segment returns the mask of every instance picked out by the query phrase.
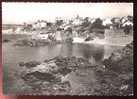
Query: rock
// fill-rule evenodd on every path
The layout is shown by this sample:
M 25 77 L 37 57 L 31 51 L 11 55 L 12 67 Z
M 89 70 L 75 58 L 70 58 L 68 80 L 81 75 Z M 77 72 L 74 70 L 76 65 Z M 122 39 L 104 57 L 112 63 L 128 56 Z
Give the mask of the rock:
M 73 38 L 68 38 L 64 41 L 67 43 L 72 43 L 73 42 Z
M 27 67 L 25 71 L 22 72 L 21 78 L 30 86 L 36 90 L 44 90 L 48 93 L 64 94 L 68 93 L 66 94 L 70 93 L 71 89 L 70 83 L 62 80 L 63 78 L 64 77 L 71 72 L 77 70 L 79 68 L 81 68 L 88 67 L 90 64 L 87 59 L 72 57 L 55 57 L 55 58 L 47 60 L 41 63 L 35 61 L 27 62 L 28 63 L 20 62 L 19 64 L 22 68 L 23 70 L 23 67 Z M 82 74 L 80 75 L 84 75 L 86 74 Z
M 72 71 L 71 69 L 66 68 L 62 68 L 57 71 L 64 76 Z
M 19 65 L 21 67 L 25 66 L 25 62 L 20 62 Z
M 90 36 L 86 38 L 85 41 L 89 41 L 94 40 L 94 37 L 90 37 Z
M 38 71 L 42 73 L 51 73 L 57 71 L 58 69 L 57 65 L 54 63 L 40 63 L 42 64 L 35 66 L 37 67 L 32 68 L 31 71 L 32 72 Z
M 133 60 L 132 55 L 123 55 L 121 50 L 118 53 L 111 56 L 111 58 L 104 60 L 104 66 L 103 64 L 99 65 L 91 66 L 92 65 L 87 59 L 74 57 L 56 57 L 52 59 L 46 60 L 43 62 L 33 67 L 29 66 L 32 68 L 27 68 L 25 73 L 22 76 L 22 78 L 27 84 L 40 91 L 40 90 L 44 93 L 49 94 L 53 94 L 53 93 L 58 95 L 71 94 L 76 94 L 73 92 L 75 92 L 73 88 L 75 86 L 80 87 L 82 83 L 84 85 L 96 83 L 100 87 L 95 87 L 91 85 L 93 87 L 87 88 L 83 87 L 84 89 L 77 93 L 84 95 L 90 94 L 101 95 L 127 95 L 132 94 L 133 90 L 133 85 L 132 81 L 133 79 L 131 75 L 129 76 L 131 77 L 125 77 L 130 75 L 127 73 L 131 74 L 133 70 L 132 65 L 133 67 Z M 94 71 L 96 75 L 96 79 L 92 79 L 94 75 L 93 71 Z M 23 62 L 19 64 L 22 66 L 25 64 Z M 121 75 L 121 76 L 118 75 L 122 74 Z M 73 83 L 76 82 L 78 83 Z M 123 86 L 126 85 L 128 86 Z
M 110 60 L 112 60 L 116 62 L 117 61 L 121 60 L 122 58 L 122 54 L 118 51 L 111 54 L 113 55 L 110 56 Z
M 6 39 L 5 38 L 2 42 L 6 43 L 11 41 L 12 40 Z
M 112 54 L 109 58 L 104 60 L 103 62 L 106 67 L 117 72 L 121 73 L 133 71 L 133 43 L 131 43 L 126 46 L 121 50 L 119 50 L 113 53 Z
M 17 42 L 13 45 L 20 46 L 27 46 L 31 44 L 31 42 L 27 39 L 24 39 L 22 40 L 15 41 Z
M 107 69 L 103 72 L 97 72 L 97 74 L 96 74 L 98 77 L 99 85 L 102 85 L 96 90 L 95 88 L 95 93 L 97 93 L 97 95 L 108 95 L 106 96 L 115 95 L 119 96 L 123 95 L 126 96 L 132 94 L 133 92 L 133 50 L 132 52 L 133 48 L 133 43 L 130 43 L 121 50 L 114 52 L 113 53 L 109 58 L 104 60 L 103 62 L 106 68 Z M 130 53 L 127 53 L 128 52 Z M 96 69 L 95 70 L 96 72 Z
M 120 90 L 127 90 L 128 89 L 128 85 L 122 85 L 120 88 Z
M 19 66 L 23 67 L 21 66 L 24 66 L 28 68 L 37 67 L 35 66 L 40 65 L 40 62 L 36 61 L 32 61 L 28 62 L 24 63 L 26 62 L 21 62 L 20 61 Z
M 41 81 L 45 81 L 52 82 L 57 81 L 56 77 L 53 75 L 49 73 L 42 73 L 38 71 L 34 71 L 36 72 L 28 73 L 26 75 L 22 76 L 22 79 L 26 80 L 24 81 L 34 82 L 40 80 Z
M 40 46 L 44 46 L 50 43 L 50 42 L 46 40 L 42 40 L 28 39 L 24 39 L 20 40 L 16 41 L 17 42 L 13 45 L 18 46 L 28 46 L 33 47 Z

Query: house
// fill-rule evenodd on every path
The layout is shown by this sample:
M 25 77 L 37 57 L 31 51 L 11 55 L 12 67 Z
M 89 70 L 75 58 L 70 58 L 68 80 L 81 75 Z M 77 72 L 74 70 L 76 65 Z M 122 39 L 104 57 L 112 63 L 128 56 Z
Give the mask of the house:
M 128 26 L 133 26 L 133 22 L 129 21 L 127 21 L 121 25 L 123 26 L 123 27 L 127 25 Z
M 73 23 L 71 24 L 76 25 L 81 25 L 83 23 L 83 19 L 81 17 L 77 16 L 73 21 Z
M 108 25 L 113 24 L 110 18 L 108 18 L 104 20 L 103 23 L 104 26 Z
M 89 22 L 93 23 L 97 20 L 94 18 L 89 20 L 91 21 Z
M 113 29 L 113 24 L 110 18 L 106 18 L 108 19 L 103 20 L 103 25 L 109 28 L 109 29 Z
M 43 20 L 41 21 L 38 20 L 38 21 L 32 24 L 32 28 L 35 29 L 42 29 L 46 27 L 47 26 L 47 22 Z
M 122 24 L 126 22 L 127 20 L 128 22 L 128 17 L 123 17 L 122 16 L 121 21 Z

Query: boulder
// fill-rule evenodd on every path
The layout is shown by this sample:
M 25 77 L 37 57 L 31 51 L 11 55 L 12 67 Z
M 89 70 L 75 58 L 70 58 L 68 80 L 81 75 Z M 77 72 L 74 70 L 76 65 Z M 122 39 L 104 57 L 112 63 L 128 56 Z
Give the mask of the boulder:
M 7 43 L 11 41 L 12 40 L 6 39 L 5 39 L 1 42 Z
M 35 66 L 40 65 L 40 62 L 36 61 L 32 61 L 28 62 L 24 63 L 26 62 L 21 62 L 20 61 L 19 66 L 23 67 L 21 66 L 24 66 L 28 68 L 37 67 Z

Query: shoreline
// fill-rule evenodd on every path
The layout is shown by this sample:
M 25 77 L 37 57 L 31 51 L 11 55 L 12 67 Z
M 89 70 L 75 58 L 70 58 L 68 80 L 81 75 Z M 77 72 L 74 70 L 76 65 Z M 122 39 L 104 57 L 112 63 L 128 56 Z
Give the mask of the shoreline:
M 110 39 L 109 37 L 109 40 L 107 39 L 100 39 L 97 37 L 94 38 L 94 40 L 86 41 L 85 42 L 84 38 L 76 37 L 74 37 L 72 43 L 75 44 L 95 44 L 102 45 L 117 46 L 123 46 L 123 47 L 127 45 L 129 43 L 133 41 L 133 39 L 131 40 L 127 40 L 125 43 L 124 41 L 118 42 L 117 41 L 123 37 L 115 38 Z M 31 36 L 34 34 L 32 33 L 3 33 L 2 36 L 7 35 L 18 35 Z M 128 37 L 124 37 L 125 40 L 125 38 L 128 39 Z
M 119 44 L 121 43 L 111 43 L 104 39 L 95 38 L 94 40 L 90 41 L 85 41 L 81 39 L 81 41 L 79 41 L 75 40 L 75 37 L 73 43 L 76 44 L 74 43 L 87 44 L 95 44 L 104 45 L 117 46 L 123 46 L 123 47 L 132 42 L 134 40 L 129 41 L 125 43 L 126 42 Z M 79 39 L 79 38 L 78 37 L 78 39 Z

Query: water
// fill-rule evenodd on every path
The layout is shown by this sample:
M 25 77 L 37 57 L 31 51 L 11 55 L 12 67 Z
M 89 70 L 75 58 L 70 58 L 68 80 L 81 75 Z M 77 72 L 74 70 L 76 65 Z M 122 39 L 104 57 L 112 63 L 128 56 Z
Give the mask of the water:
M 27 61 L 37 60 L 35 61 L 44 61 L 46 59 L 53 58 L 57 56 L 70 56 L 83 57 L 89 59 L 95 59 L 96 61 L 100 61 L 105 58 L 103 57 L 107 57 L 114 51 L 112 50 L 116 50 L 115 47 L 104 46 L 102 45 L 84 44 L 65 44 L 49 45 L 42 47 L 25 47 L 13 46 L 13 44 L 11 43 L 4 43 L 2 46 L 3 52 L 2 50 L 3 55 L 3 59 L 4 65 L 9 65 L 14 64 L 14 65 L 18 63 L 19 62 L 24 61 L 28 62 Z
M 121 47 L 117 46 L 98 45 L 94 44 L 61 44 L 53 45 L 53 44 L 41 47 L 27 47 L 13 46 L 13 42 L 9 42 L 7 43 L 3 43 L 2 46 L 2 53 L 4 72 L 4 86 L 7 86 L 5 87 L 4 88 L 6 94 L 7 90 L 9 92 L 16 92 L 15 88 L 14 87 L 18 85 L 16 83 L 12 77 L 14 77 L 16 76 L 15 72 L 17 72 L 19 68 L 18 65 L 19 62 L 26 62 L 35 60 L 37 61 L 41 61 L 41 62 L 47 59 L 53 58 L 57 56 L 71 56 L 82 57 L 86 58 L 95 63 L 99 63 L 105 58 L 109 57 L 114 50 L 121 49 Z M 84 78 L 79 78 L 85 80 L 85 76 Z M 86 80 L 90 78 L 88 76 Z M 78 79 L 77 83 L 79 81 Z M 73 82 L 72 82 L 73 84 L 75 83 Z

